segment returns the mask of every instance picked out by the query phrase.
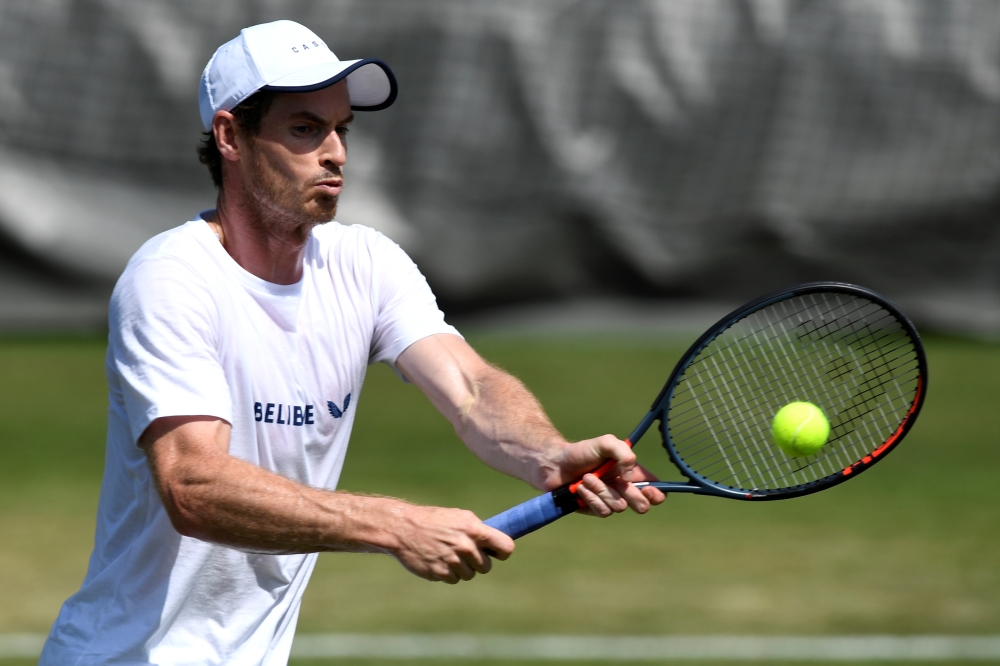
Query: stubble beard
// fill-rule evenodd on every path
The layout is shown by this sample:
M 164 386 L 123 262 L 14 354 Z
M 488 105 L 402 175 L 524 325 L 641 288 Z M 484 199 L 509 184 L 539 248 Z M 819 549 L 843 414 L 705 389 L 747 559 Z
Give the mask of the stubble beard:
M 248 211 L 251 224 L 260 232 L 273 237 L 287 237 L 294 242 L 305 242 L 314 227 L 332 221 L 336 214 L 339 197 L 324 195 L 306 198 L 303 192 L 296 189 L 296 185 L 280 176 L 275 170 L 264 163 L 264 159 L 257 150 L 253 150 L 249 163 L 247 193 L 254 209 Z M 338 168 L 336 172 L 327 171 L 314 177 L 308 184 L 317 183 L 332 176 L 343 177 Z

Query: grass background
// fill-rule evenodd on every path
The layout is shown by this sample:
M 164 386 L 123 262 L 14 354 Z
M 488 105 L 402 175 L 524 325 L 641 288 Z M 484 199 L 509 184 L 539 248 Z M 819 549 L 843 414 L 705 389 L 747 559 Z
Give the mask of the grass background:
M 518 542 L 517 553 L 487 576 L 452 587 L 414 579 L 389 557 L 324 553 L 303 603 L 299 631 L 698 634 L 1000 634 L 1000 458 L 993 420 L 1000 397 L 1000 345 L 934 337 L 927 341 L 930 372 L 929 393 L 922 416 L 903 445 L 885 461 L 849 484 L 790 502 L 755 504 L 677 495 L 649 516 L 623 515 L 604 521 L 574 515 Z M 77 589 L 87 567 L 103 459 L 106 401 L 103 371 L 104 341 L 96 338 L 0 338 L 0 573 L 0 632 L 47 632 L 63 599 Z M 447 424 L 416 389 L 400 382 L 387 368 L 373 367 L 358 405 L 358 418 L 341 488 L 397 495 L 419 502 L 471 508 L 484 518 L 534 494 L 530 488 L 486 468 L 462 447 Z M 624 338 L 471 338 L 485 356 L 520 377 L 542 400 L 557 426 L 574 439 L 609 432 L 624 436 L 635 426 L 689 340 Z M 653 431 L 639 444 L 640 459 L 664 476 L 674 476 Z
M 435 660 L 420 659 L 406 660 L 351 659 L 350 663 L 359 666 L 402 666 L 437 666 L 442 663 L 451 666 L 478 666 L 484 664 L 491 666 L 549 666 L 566 662 L 552 661 L 515 661 L 495 660 L 483 661 L 459 659 Z M 913 661 L 913 665 L 932 663 L 936 666 L 982 666 L 985 662 L 981 660 L 974 661 L 932 661 Z M 728 666 L 735 662 L 697 660 L 699 661 L 670 661 L 671 666 Z M 294 660 L 290 662 L 290 666 L 328 666 L 333 663 L 346 663 L 341 660 Z M 37 659 L 0 659 L 2 666 L 37 666 Z M 848 662 L 853 666 L 883 666 L 887 663 L 903 666 L 908 662 L 864 661 L 852 660 Z M 817 661 L 780 661 L 781 666 L 816 666 Z M 616 666 L 646 666 L 654 662 L 647 661 L 635 662 L 615 661 Z M 747 664 L 746 660 L 735 663 Z

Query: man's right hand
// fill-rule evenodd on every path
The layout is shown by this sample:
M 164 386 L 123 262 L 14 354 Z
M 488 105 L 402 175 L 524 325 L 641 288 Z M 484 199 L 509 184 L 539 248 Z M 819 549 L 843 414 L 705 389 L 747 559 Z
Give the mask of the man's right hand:
M 424 579 L 452 584 L 471 579 L 478 573 L 488 573 L 492 566 L 491 557 L 506 561 L 515 548 L 514 541 L 505 534 L 486 525 L 473 512 L 457 509 L 420 506 L 400 503 L 390 511 L 397 519 L 391 527 L 398 543 L 388 549 L 407 570 Z

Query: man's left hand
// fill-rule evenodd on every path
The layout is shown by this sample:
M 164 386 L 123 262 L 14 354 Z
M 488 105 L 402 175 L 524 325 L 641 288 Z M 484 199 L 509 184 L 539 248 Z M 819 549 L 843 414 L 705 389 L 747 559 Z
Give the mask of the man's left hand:
M 609 434 L 595 438 L 574 443 L 563 448 L 557 460 L 558 471 L 547 484 L 552 489 L 583 478 L 576 495 L 587 505 L 581 512 L 601 517 L 624 511 L 629 508 L 640 514 L 648 511 L 651 506 L 661 504 L 667 496 L 655 487 L 636 488 L 632 482 L 658 480 L 656 476 L 636 463 L 636 456 L 628 444 Z M 607 460 L 617 461 L 617 465 L 601 477 L 589 472 L 597 468 Z

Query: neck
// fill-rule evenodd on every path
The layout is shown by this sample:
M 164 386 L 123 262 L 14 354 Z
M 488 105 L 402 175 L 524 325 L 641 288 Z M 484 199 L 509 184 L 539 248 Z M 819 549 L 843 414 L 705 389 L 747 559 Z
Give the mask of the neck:
M 222 192 L 219 196 L 216 210 L 206 221 L 218 235 L 224 248 L 235 261 L 248 272 L 265 281 L 281 285 L 294 284 L 302 278 L 305 249 L 311 231 L 315 224 L 304 224 L 285 215 L 279 211 L 265 210 L 232 201 Z M 238 197 L 243 203 L 247 200 L 243 197 Z

